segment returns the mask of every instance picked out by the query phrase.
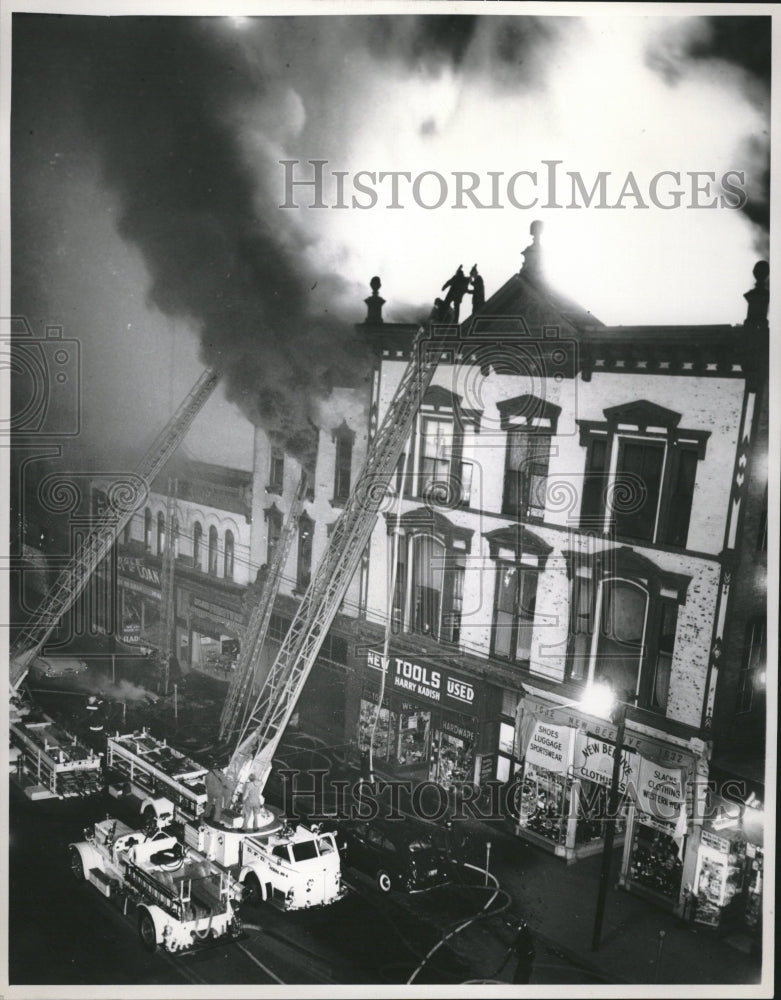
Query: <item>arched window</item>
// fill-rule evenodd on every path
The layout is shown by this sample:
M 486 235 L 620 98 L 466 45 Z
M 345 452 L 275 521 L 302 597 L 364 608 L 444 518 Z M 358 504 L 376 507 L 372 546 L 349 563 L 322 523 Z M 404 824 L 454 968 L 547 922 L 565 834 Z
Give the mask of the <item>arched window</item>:
M 439 636 L 443 590 L 445 555 L 445 547 L 441 542 L 429 535 L 418 535 L 412 539 L 413 562 L 412 571 L 412 606 L 411 613 L 414 630 L 426 635 Z
M 280 538 L 282 529 L 283 521 L 282 513 L 272 504 L 271 508 L 267 509 L 264 513 L 267 523 L 267 544 L 266 565 L 270 568 L 274 560 L 276 551 Z
M 600 626 L 597 643 L 594 677 L 596 681 L 607 682 L 620 700 L 632 700 L 639 691 L 639 678 L 643 657 L 648 595 L 647 591 L 637 583 L 621 579 L 609 579 L 604 581 L 601 590 Z
M 232 532 L 228 530 L 225 535 L 224 548 L 224 577 L 229 580 L 233 580 L 234 568 L 234 537 Z
M 208 571 L 210 575 L 216 576 L 217 572 L 218 540 L 218 535 L 216 527 L 212 526 L 209 528 L 208 543 Z
M 200 569 L 201 567 L 200 559 L 203 530 L 200 522 L 195 522 L 193 529 L 193 564 L 196 569 Z
M 165 546 L 165 515 L 160 511 L 157 516 L 157 554 L 161 556 L 163 553 Z
M 343 504 L 349 497 L 351 486 L 352 453 L 355 434 L 343 420 L 342 424 L 331 433 L 335 444 L 334 501 L 338 504 Z
M 571 607 L 568 673 L 571 680 L 587 683 L 597 680 L 607 682 L 620 701 L 635 701 L 642 708 L 661 713 L 666 711 L 675 642 L 679 606 L 684 605 L 690 578 L 658 569 L 650 560 L 628 549 L 607 550 L 594 559 L 582 559 L 577 553 L 565 552 L 571 584 Z
M 146 508 L 144 514 L 144 546 L 147 551 L 151 550 L 152 530 L 152 516 L 150 508 Z
M 305 590 L 309 585 L 311 578 L 312 547 L 314 528 L 314 522 L 304 513 L 299 519 L 299 543 L 298 550 L 297 583 L 298 589 Z

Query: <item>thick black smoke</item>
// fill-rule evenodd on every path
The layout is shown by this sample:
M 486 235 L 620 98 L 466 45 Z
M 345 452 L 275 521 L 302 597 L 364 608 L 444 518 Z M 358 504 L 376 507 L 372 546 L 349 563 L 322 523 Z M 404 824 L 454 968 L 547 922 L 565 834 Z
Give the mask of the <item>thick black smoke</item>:
M 169 315 L 189 318 L 200 330 L 202 361 L 224 370 L 227 393 L 255 423 L 260 423 L 289 451 L 307 460 L 312 446 L 312 400 L 328 394 L 334 384 L 349 385 L 361 377 L 364 357 L 350 320 L 335 314 L 334 305 L 345 288 L 340 276 L 308 272 L 305 262 L 306 241 L 292 225 L 281 232 L 275 205 L 260 205 L 255 166 L 243 158 L 230 112 L 242 103 L 275 96 L 258 66 L 250 67 L 228 46 L 215 44 L 212 26 L 205 18 L 37 18 L 37 31 L 49 34 L 48 44 L 56 51 L 58 33 L 69 56 L 70 80 L 89 133 L 100 154 L 105 180 L 120 198 L 119 233 L 142 251 L 151 279 L 150 302 Z

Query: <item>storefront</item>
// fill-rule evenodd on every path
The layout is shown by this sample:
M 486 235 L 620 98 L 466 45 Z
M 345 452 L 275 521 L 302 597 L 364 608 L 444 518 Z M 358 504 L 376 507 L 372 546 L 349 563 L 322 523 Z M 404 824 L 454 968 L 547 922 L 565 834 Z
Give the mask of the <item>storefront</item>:
M 238 660 L 243 627 L 243 621 L 240 607 L 226 601 L 220 603 L 180 587 L 177 596 L 177 612 L 186 623 L 186 628 L 177 627 L 180 660 L 194 670 L 223 679 L 229 680 Z
M 742 934 L 758 948 L 761 940 L 764 875 L 763 803 L 754 790 L 747 792 L 744 782 L 732 781 L 723 796 L 713 792 L 700 841 L 694 883 L 693 922 L 723 935 Z
M 119 619 L 119 637 L 123 642 L 136 647 L 152 648 L 156 646 L 159 639 L 161 604 L 160 579 L 158 568 L 147 566 L 142 558 L 120 555 L 117 560 L 119 595 L 118 607 Z
M 626 728 L 621 751 L 617 813 L 611 817 L 609 803 L 615 758 L 617 733 L 615 725 L 583 714 L 573 707 L 560 707 L 541 697 L 527 695 L 519 705 L 516 746 L 521 761 L 515 819 L 517 834 L 570 861 L 602 851 L 607 823 L 615 823 L 616 843 L 624 846 L 619 882 L 625 889 L 649 896 L 662 905 L 677 909 L 681 906 L 685 854 L 689 832 L 685 794 L 687 776 L 694 773 L 695 757 L 686 747 Z
M 384 672 L 382 654 L 369 649 L 361 693 L 357 733 L 359 747 L 363 751 L 371 749 L 375 770 L 396 777 L 419 781 L 432 781 L 448 789 L 480 781 L 475 772 L 480 700 L 477 683 L 465 675 L 436 665 L 419 662 L 391 653 Z

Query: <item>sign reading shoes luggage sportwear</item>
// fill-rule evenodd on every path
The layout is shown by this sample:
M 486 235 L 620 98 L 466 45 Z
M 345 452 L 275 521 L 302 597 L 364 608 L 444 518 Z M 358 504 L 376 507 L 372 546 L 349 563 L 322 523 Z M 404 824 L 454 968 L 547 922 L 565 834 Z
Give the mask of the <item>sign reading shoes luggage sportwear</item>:
M 387 665 L 387 683 L 395 689 L 405 692 L 433 703 L 447 706 L 462 712 L 472 712 L 476 706 L 477 694 L 474 684 L 464 676 L 442 668 L 418 663 L 399 656 L 389 655 Z M 375 650 L 369 650 L 367 656 L 367 665 L 380 673 L 383 669 L 383 655 Z

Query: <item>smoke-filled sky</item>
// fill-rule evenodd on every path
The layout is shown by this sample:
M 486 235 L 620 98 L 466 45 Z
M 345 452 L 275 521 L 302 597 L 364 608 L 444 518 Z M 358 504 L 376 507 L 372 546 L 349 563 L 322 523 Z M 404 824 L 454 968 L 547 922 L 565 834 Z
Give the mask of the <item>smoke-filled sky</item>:
M 306 429 L 332 384 L 361 380 L 363 351 L 352 324 L 363 320 L 370 276 L 381 275 L 386 320 L 418 321 L 457 266 L 478 263 L 489 295 L 520 267 L 532 220 L 544 220 L 544 266 L 551 283 L 607 323 L 740 323 L 755 261 L 767 255 L 770 41 L 769 17 L 556 17 L 447 15 L 412 16 L 134 17 L 16 14 L 13 19 L 12 122 L 12 308 L 38 331 L 53 323 L 82 343 L 83 450 L 99 465 L 123 461 L 159 428 L 207 363 L 225 367 L 224 386 L 193 427 L 185 448 L 202 459 L 247 467 L 251 460 L 251 419 L 277 432 L 294 450 L 303 447 Z M 390 208 L 390 183 L 376 184 L 378 204 L 368 209 L 352 207 L 357 172 L 437 172 L 447 180 L 449 196 L 439 208 L 420 208 L 409 184 L 399 179 L 399 208 Z M 284 161 L 326 160 L 325 175 L 343 171 L 344 195 L 339 203 L 331 181 L 324 208 L 285 208 Z M 453 207 L 457 171 L 479 175 L 479 202 L 491 204 L 491 174 L 502 174 L 501 208 Z M 572 208 L 568 172 L 579 174 L 588 190 L 607 171 L 607 208 Z M 663 170 L 681 174 L 681 207 L 663 209 L 649 199 L 649 182 Z M 705 209 L 691 204 L 738 200 L 719 181 L 729 171 L 743 172 L 746 205 Z M 506 179 L 520 170 L 539 174 L 517 181 L 516 200 L 525 204 L 539 194 L 538 206 L 518 209 L 506 194 Z M 710 193 L 693 196 L 689 172 L 714 173 Z M 556 207 L 551 207 L 544 161 L 559 161 Z M 430 176 L 419 188 L 419 202 L 436 202 L 437 181 Z M 668 203 L 675 185 L 667 174 L 656 192 Z M 298 187 L 293 200 L 307 206 L 313 194 Z

